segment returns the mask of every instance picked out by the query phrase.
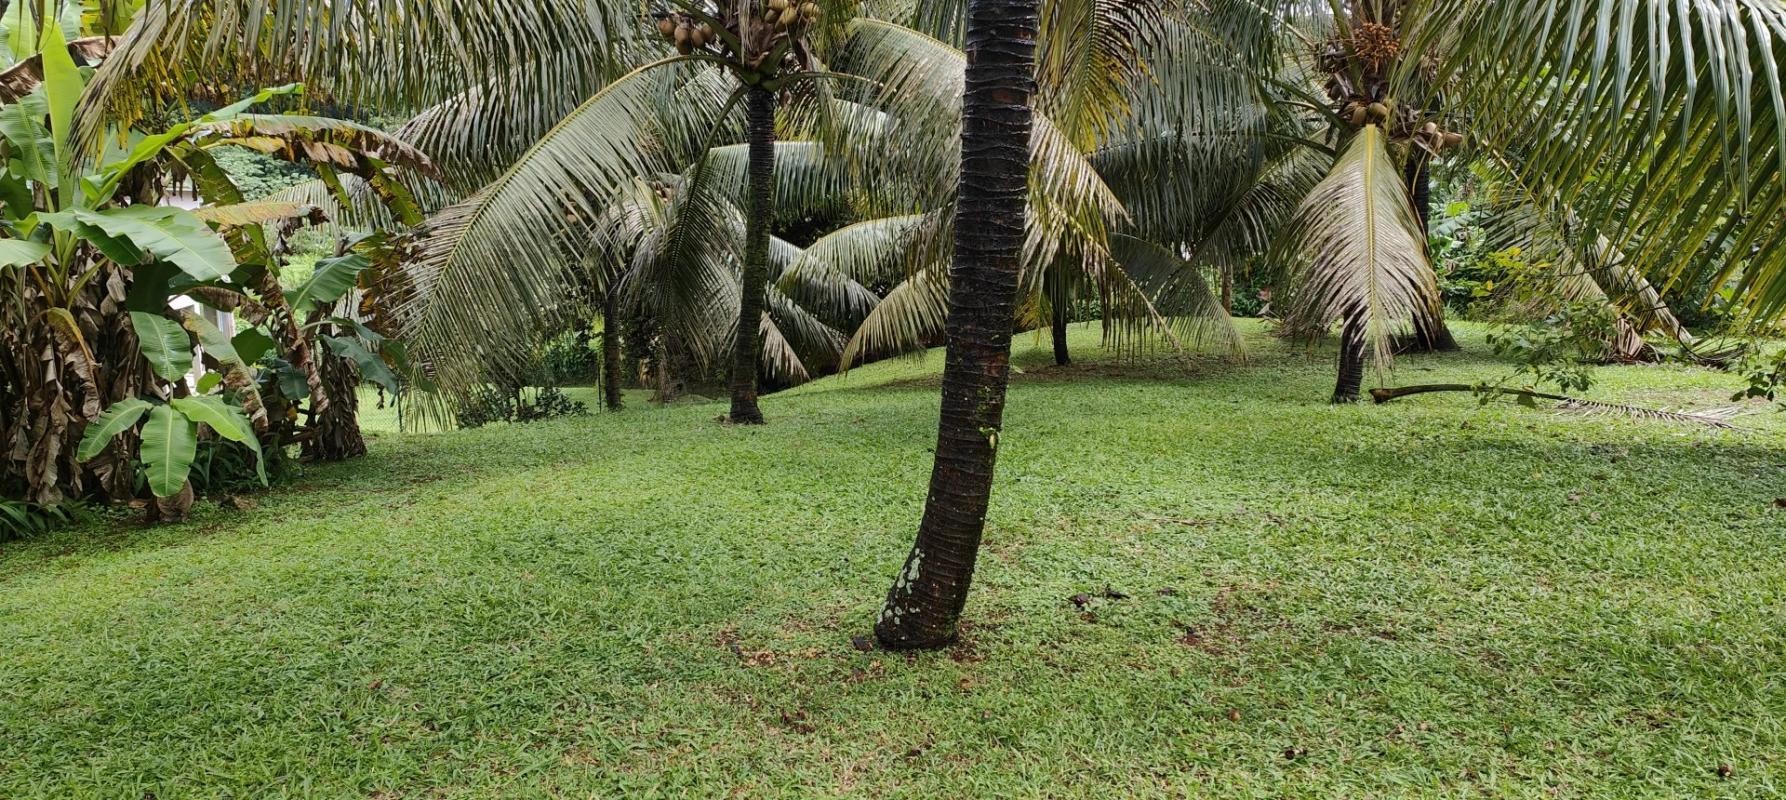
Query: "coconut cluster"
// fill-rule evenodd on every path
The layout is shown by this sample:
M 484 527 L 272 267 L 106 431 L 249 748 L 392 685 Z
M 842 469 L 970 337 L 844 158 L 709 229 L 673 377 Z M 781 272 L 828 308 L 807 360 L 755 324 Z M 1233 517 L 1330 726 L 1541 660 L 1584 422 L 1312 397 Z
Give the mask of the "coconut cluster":
M 1388 26 L 1376 23 L 1364 23 L 1357 26 L 1346 45 L 1352 58 L 1369 65 L 1372 70 L 1380 70 L 1386 65 L 1394 63 L 1402 54 L 1402 46 L 1394 29 Z
M 1428 121 L 1418 130 L 1413 133 L 1411 138 L 1420 146 L 1436 155 L 1447 148 L 1461 145 L 1465 140 L 1465 136 L 1460 133 L 1443 130 L 1436 122 Z
M 686 55 L 705 49 L 711 44 L 724 48 L 722 38 L 709 23 L 685 13 L 668 13 L 658 17 L 656 25 L 659 32 L 666 40 L 672 42 L 681 54 Z M 767 0 L 761 21 L 769 25 L 773 33 L 797 37 L 821 18 L 821 11 L 816 2 L 792 0 Z M 737 20 L 728 12 L 725 22 L 729 33 L 735 37 L 739 36 Z
M 782 30 L 792 31 L 796 26 L 810 25 L 820 18 L 820 10 L 818 5 L 810 0 L 796 4 L 790 0 L 768 0 L 767 9 L 763 19 Z
M 1410 106 L 1398 105 L 1392 100 L 1375 100 L 1363 97 L 1354 97 L 1341 107 L 1340 115 L 1357 128 L 1372 123 L 1382 127 L 1395 139 L 1410 139 L 1422 147 L 1436 154 L 1446 148 L 1459 146 L 1466 140 L 1463 134 L 1443 130 L 1436 121 L 1422 120 L 1420 114 Z
M 668 14 L 658 19 L 657 28 L 660 34 L 673 43 L 681 54 L 688 55 L 697 50 L 703 49 L 710 43 L 717 41 L 717 37 L 711 25 L 684 14 Z

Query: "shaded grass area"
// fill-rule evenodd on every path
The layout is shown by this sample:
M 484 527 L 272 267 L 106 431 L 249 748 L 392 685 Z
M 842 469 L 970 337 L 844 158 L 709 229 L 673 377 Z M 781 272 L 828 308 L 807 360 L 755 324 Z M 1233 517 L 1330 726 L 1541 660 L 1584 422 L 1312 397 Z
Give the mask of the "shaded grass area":
M 1385 797 L 1758 797 L 1778 791 L 1786 742 L 1786 509 L 1786 418 L 1747 416 L 1745 434 L 1549 413 L 1440 394 L 1378 407 L 1329 408 L 1330 353 L 1306 354 L 1254 335 L 1248 364 L 1157 357 L 1131 364 L 1095 352 L 1096 331 L 1075 331 L 1080 366 L 1052 368 L 1044 342 L 1022 337 L 979 585 L 961 647 L 918 657 L 856 650 L 919 519 L 933 445 L 940 357 L 880 365 L 764 399 L 767 428 L 717 426 L 723 404 L 697 404 L 431 436 L 377 435 L 369 459 L 318 469 L 240 513 L 208 506 L 179 528 L 92 527 L 6 547 L 0 576 L 0 796 L 507 797 L 678 795 Z M 1596 398 L 1699 407 L 1726 403 L 1736 378 L 1677 366 L 1600 369 Z M 1475 329 L 1463 329 L 1467 354 L 1402 359 L 1398 382 L 1472 381 L 1500 374 Z

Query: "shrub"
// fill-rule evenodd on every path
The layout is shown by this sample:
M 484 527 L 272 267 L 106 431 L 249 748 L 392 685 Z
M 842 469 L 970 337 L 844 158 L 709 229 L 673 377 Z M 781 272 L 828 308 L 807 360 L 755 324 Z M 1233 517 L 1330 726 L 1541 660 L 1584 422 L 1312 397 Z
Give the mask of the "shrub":
M 67 504 L 55 506 L 43 506 L 18 500 L 0 499 L 0 541 L 7 541 L 45 533 L 60 527 L 88 519 L 92 514 L 79 505 Z
M 456 418 L 460 428 L 475 428 L 498 422 L 521 423 L 563 416 L 580 416 L 588 413 L 586 404 L 572 400 L 555 386 L 507 388 L 486 386 L 456 404 Z

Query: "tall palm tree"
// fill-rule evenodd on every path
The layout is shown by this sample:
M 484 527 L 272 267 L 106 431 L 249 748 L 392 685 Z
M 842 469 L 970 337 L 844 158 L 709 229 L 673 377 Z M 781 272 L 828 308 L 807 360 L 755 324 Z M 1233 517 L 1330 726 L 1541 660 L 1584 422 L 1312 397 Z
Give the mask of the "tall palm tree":
M 963 97 L 960 184 L 949 290 L 948 342 L 936 457 L 924 514 L 916 541 L 889 593 L 875 627 L 878 641 L 893 649 L 934 648 L 953 642 L 968 595 L 989 503 L 1008 378 L 1013 315 L 1025 234 L 1038 10 L 1036 0 L 972 0 L 968 7 L 966 88 Z

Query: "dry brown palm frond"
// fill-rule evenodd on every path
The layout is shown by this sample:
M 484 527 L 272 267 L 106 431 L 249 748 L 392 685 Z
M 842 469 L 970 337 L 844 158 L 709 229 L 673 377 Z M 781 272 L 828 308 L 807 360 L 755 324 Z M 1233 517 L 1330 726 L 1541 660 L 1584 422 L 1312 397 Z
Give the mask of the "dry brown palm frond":
M 0 72 L 0 103 L 14 103 L 32 92 L 43 80 L 41 55 L 34 54 Z M 93 65 L 101 61 L 112 52 L 119 40 L 116 36 L 95 36 L 74 39 L 67 42 L 67 49 L 77 65 Z
M 1729 421 L 1747 412 L 1742 406 L 1731 406 L 1691 411 L 1648 408 L 1622 404 L 1580 399 L 1571 399 L 1559 402 L 1557 411 L 1564 413 L 1588 416 L 1613 416 L 1625 418 L 1700 425 L 1727 430 L 1739 429 Z

